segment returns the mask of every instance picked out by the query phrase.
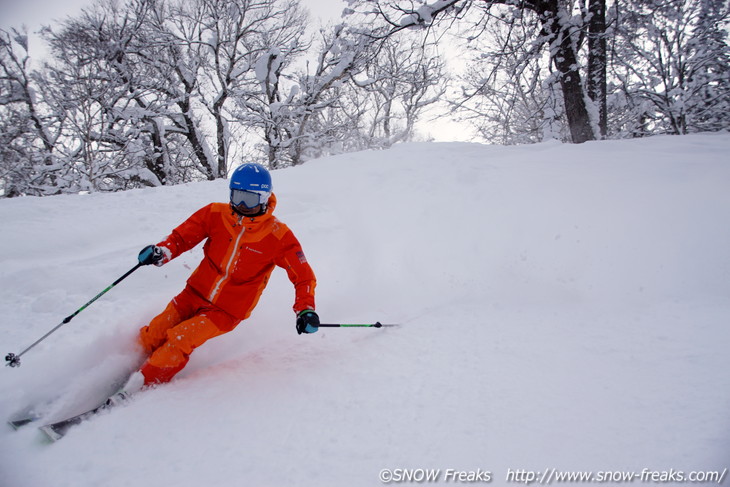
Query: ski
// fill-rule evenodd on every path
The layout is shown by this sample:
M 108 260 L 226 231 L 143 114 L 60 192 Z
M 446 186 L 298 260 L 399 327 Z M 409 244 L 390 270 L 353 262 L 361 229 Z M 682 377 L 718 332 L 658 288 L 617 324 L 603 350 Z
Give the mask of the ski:
M 27 416 L 19 418 L 12 419 L 7 421 L 7 424 L 11 426 L 15 431 L 26 425 L 37 421 L 41 419 L 41 416 Z
M 37 405 L 29 406 L 15 413 L 11 418 L 7 420 L 7 424 L 11 426 L 15 431 L 26 425 L 43 419 L 45 412 L 50 408 L 54 401 L 47 401 L 41 405 Z
M 65 436 L 69 429 L 103 411 L 125 402 L 131 395 L 120 390 L 129 380 L 131 371 L 138 370 L 138 363 L 124 371 L 110 381 L 97 397 L 97 406 L 66 418 L 41 425 L 38 429 L 54 442 Z M 43 419 L 48 420 L 48 416 L 29 408 L 22 412 L 16 413 L 15 418 L 7 423 L 16 429 L 24 425 Z M 80 407 L 88 407 L 92 402 L 82 406 L 77 406 L 77 412 Z M 17 428 L 12 422 L 18 424 Z M 99 403 L 99 398 L 103 398 Z
M 109 399 L 100 405 L 87 411 L 81 413 L 62 420 L 46 424 L 39 427 L 39 430 L 45 434 L 50 440 L 54 442 L 64 437 L 71 428 L 94 416 L 104 410 L 110 409 L 114 405 Z

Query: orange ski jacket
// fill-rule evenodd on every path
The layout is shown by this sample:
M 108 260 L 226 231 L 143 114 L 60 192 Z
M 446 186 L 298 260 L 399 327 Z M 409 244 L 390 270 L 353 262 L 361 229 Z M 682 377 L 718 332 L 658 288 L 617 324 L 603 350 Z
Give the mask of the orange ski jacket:
M 212 203 L 200 209 L 172 231 L 168 237 L 157 244 L 165 253 L 165 262 L 171 260 L 205 240 L 203 259 L 187 281 L 189 287 L 213 304 L 240 320 L 246 319 L 254 309 L 264 289 L 275 266 L 285 269 L 289 279 L 295 286 L 295 300 L 293 308 L 296 313 L 309 309 L 315 310 L 314 293 L 316 279 L 298 241 L 290 229 L 272 214 L 276 205 L 276 197 L 272 194 L 269 199 L 266 214 L 254 217 L 246 217 L 238 214 L 226 203 Z

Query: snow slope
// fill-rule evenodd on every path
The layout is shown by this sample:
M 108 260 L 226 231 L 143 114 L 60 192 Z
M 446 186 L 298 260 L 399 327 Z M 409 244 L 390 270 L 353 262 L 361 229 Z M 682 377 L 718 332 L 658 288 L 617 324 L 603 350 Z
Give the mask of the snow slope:
M 723 469 L 730 466 L 730 134 L 716 134 L 565 145 L 553 143 L 508 148 L 461 143 L 414 144 L 323 159 L 273 173 L 279 215 L 298 235 L 318 276 L 318 310 L 323 321 L 402 323 L 391 329 L 331 329 L 300 337 L 294 329 L 293 292 L 284 272 L 278 269 L 254 315 L 230 334 L 215 339 L 196 351 L 188 367 L 170 384 L 141 393 L 130 404 L 78 426 L 60 442 L 46 445 L 37 429 L 0 427 L 0 485 L 11 487 L 160 486 L 378 486 L 381 469 L 413 468 L 491 472 L 492 485 L 505 485 L 510 469 L 612 471 Z M 227 197 L 225 180 L 119 193 L 0 200 L 0 353 L 20 352 L 135 264 L 138 250 L 160 239 L 198 207 Z M 134 336 L 181 288 L 202 254 L 198 248 L 161 268 L 143 267 L 22 358 L 23 367 L 0 369 L 0 412 L 5 418 L 29 403 L 60 395 L 46 410 L 53 418 L 95 401 L 98 391 L 135 362 Z

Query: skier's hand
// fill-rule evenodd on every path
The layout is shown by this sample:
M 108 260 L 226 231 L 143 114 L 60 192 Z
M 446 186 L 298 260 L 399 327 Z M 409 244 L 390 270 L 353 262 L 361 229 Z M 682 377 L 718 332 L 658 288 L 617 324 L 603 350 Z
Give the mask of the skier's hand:
M 148 265 L 153 264 L 157 266 L 164 264 L 165 256 L 163 251 L 160 247 L 153 245 L 148 245 L 139 252 L 138 259 L 140 264 L 144 265 Z
M 319 318 L 317 314 L 314 310 L 306 310 L 299 313 L 297 319 L 296 323 L 296 327 L 298 334 L 307 333 L 305 334 L 313 333 L 317 332 L 320 322 Z

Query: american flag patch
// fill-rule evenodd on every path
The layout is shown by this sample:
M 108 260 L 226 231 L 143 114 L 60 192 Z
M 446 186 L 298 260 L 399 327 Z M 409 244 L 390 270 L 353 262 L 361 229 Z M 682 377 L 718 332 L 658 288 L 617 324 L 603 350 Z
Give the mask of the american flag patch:
M 301 251 L 298 251 L 296 254 L 300 262 L 300 263 L 304 264 L 308 262 L 307 261 L 305 254 Z

